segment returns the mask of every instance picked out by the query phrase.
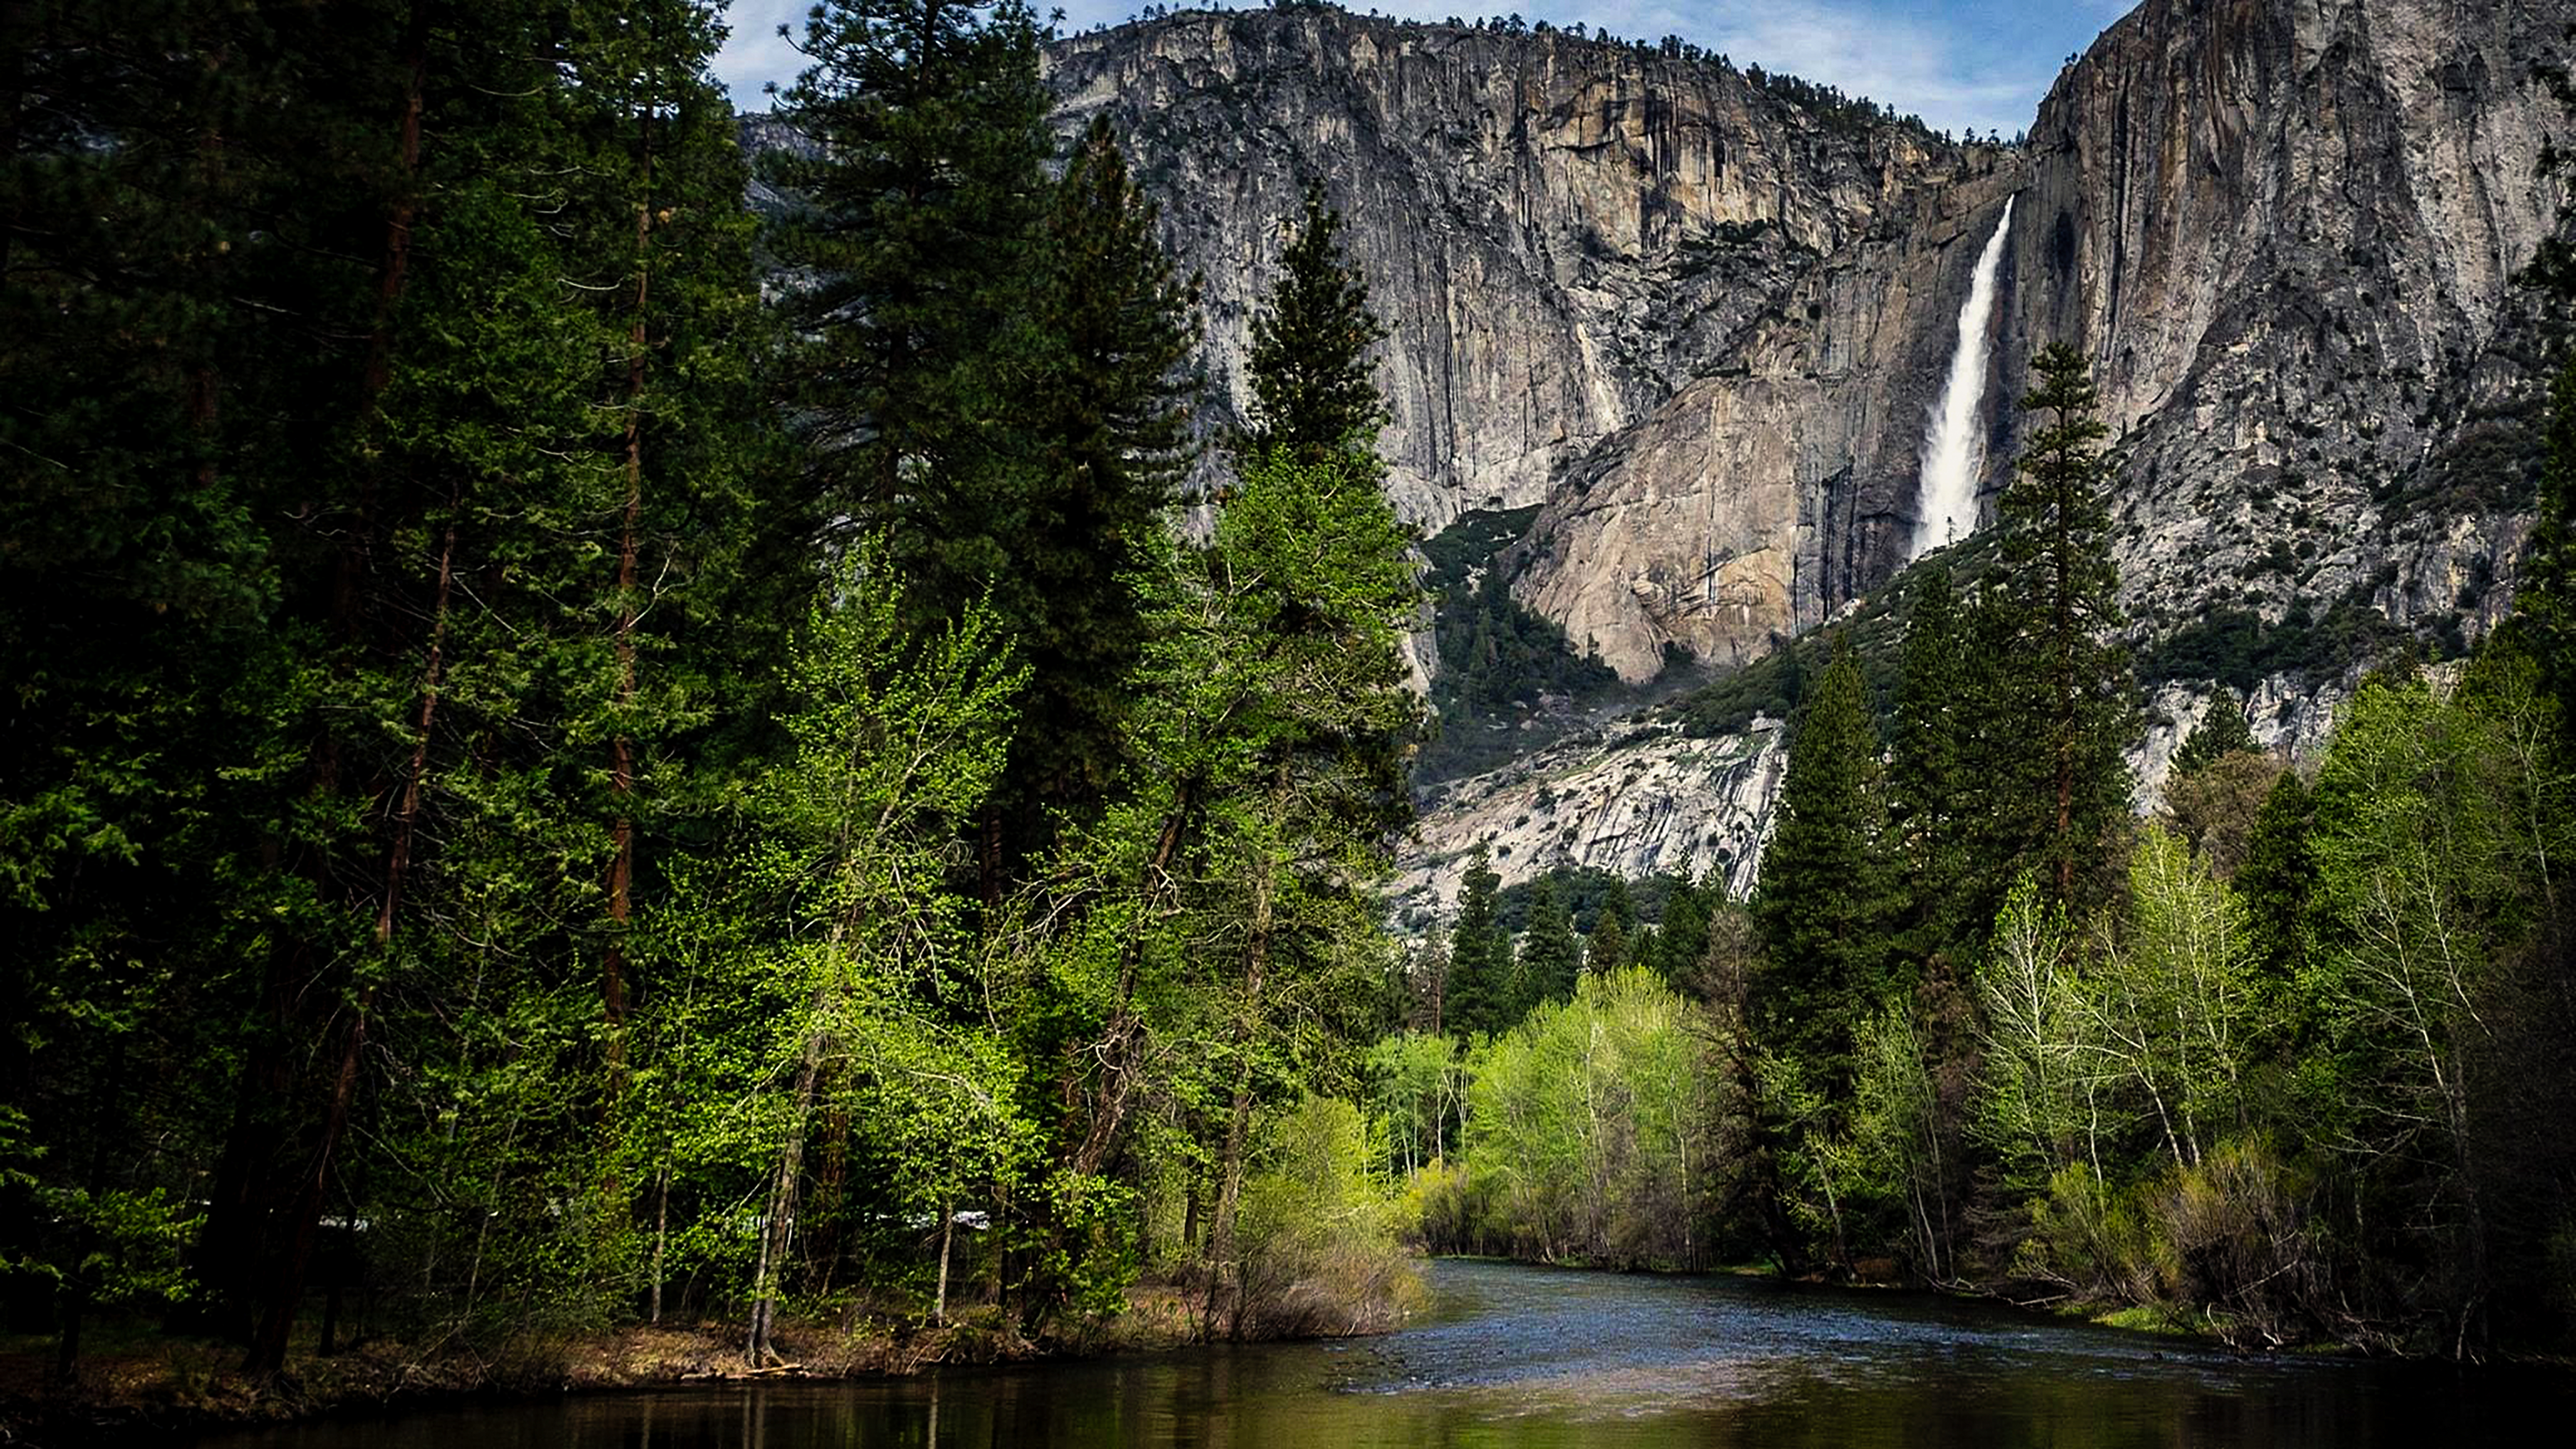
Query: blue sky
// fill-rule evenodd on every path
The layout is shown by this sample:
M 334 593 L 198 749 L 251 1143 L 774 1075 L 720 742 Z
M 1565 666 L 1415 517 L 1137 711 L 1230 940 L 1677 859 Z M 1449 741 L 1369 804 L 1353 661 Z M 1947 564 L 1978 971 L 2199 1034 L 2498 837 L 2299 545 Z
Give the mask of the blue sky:
M 1560 25 L 1578 21 L 1632 39 L 1677 34 L 1745 63 L 1782 70 L 1918 114 L 1937 129 L 2015 132 L 2028 126 L 2039 100 L 2069 54 L 2082 50 L 2136 0 L 1700 0 L 1696 3 L 1656 3 L 1652 0 L 1514 0 L 1482 9 L 1459 0 L 1372 0 L 1380 12 L 1425 20 L 1511 13 Z M 780 22 L 800 24 L 811 0 L 732 0 L 732 37 L 716 67 L 742 109 L 759 109 L 764 81 L 789 82 L 802 61 L 775 33 Z M 1067 30 L 1125 20 L 1142 0 L 1059 0 Z

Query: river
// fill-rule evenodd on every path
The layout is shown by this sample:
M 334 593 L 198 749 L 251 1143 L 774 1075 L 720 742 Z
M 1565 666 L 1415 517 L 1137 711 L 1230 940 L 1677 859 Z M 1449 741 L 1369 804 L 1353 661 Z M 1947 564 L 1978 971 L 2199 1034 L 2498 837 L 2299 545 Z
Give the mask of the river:
M 1238 1347 L 851 1382 L 782 1382 L 471 1404 L 221 1436 L 206 1449 L 841 1449 L 845 1446 L 1188 1445 L 1337 1449 L 1365 1446 L 1798 1445 L 2068 1446 L 2466 1444 L 2531 1442 L 2534 1429 L 2564 1416 L 2571 1381 L 2560 1373 L 2235 1354 L 2197 1342 L 2106 1329 L 1925 1295 L 1850 1291 L 1748 1279 L 1626 1276 L 1464 1262 L 1430 1264 L 1434 1307 L 1404 1331 L 1368 1340 Z

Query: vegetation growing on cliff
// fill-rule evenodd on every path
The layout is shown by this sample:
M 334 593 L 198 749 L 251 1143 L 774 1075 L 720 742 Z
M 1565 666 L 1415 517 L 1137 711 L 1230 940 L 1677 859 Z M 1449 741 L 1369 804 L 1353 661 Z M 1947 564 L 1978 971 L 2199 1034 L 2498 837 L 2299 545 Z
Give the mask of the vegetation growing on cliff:
M 1468 775 L 1525 752 L 1618 691 L 1617 674 L 1596 658 L 1576 650 L 1560 626 L 1529 609 L 1511 594 L 1513 550 L 1537 513 L 1532 509 L 1467 513 L 1421 545 L 1432 570 L 1426 582 L 1435 602 L 1434 638 L 1438 665 L 1429 698 L 1439 726 L 1415 762 L 1414 779 L 1422 785 Z

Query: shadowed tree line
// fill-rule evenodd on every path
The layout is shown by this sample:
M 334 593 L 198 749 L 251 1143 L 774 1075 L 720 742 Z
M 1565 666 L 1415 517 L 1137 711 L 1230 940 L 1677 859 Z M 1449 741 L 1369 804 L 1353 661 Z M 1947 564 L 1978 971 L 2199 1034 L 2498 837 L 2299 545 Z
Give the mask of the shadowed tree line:
M 1151 1274 L 1209 1335 L 1367 1321 L 1403 1289 L 1383 1226 L 1312 1240 L 1293 1204 L 1380 1202 L 1357 1114 L 1330 1101 L 1386 972 L 1376 899 L 1417 720 L 1398 649 L 1419 597 L 1376 462 L 1375 324 L 1320 190 L 1273 241 L 1280 277 L 1256 328 L 1253 417 L 1203 529 L 1177 527 L 1198 337 L 1195 301 L 1105 125 L 1058 154 L 1029 11 L 874 0 L 818 9 L 782 117 L 803 139 L 761 165 L 777 214 L 755 223 L 733 116 L 708 72 L 720 15 L 706 3 L 273 7 L 139 0 L 0 8 L 0 680 L 0 1307 L 13 1331 L 52 1333 L 68 1379 L 101 1312 L 230 1341 L 259 1376 L 368 1337 L 492 1350 L 671 1319 L 731 1324 L 756 1365 L 814 1324 L 970 1325 L 979 1343 L 1091 1336 Z

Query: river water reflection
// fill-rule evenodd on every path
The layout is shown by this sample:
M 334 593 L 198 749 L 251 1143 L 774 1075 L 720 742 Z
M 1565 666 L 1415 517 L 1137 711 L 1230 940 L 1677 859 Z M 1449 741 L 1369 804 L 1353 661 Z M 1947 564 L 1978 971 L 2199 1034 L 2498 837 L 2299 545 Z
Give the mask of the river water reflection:
M 1851 1292 L 1733 1278 L 1649 1278 L 1446 1261 L 1430 1265 L 1436 1307 L 1406 1331 L 1371 1340 L 1250 1347 L 852 1383 L 792 1383 L 570 1397 L 556 1401 L 465 1406 L 220 1438 L 221 1449 L 535 1449 L 822 1449 L 827 1446 L 1194 1445 L 1330 1449 L 1346 1446 L 1763 1445 L 2453 1445 L 2556 1440 L 2571 1383 L 2560 1374 L 2237 1355 L 2182 1341 L 2069 1324 L 1925 1296 Z

